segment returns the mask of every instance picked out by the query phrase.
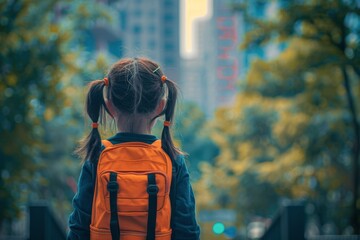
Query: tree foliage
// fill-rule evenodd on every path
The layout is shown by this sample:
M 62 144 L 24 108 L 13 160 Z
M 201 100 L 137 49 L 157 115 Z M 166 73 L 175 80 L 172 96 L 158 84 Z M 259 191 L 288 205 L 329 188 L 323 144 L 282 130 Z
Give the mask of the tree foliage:
M 228 195 L 226 206 L 237 209 L 239 224 L 245 224 L 255 215 L 272 216 L 280 199 L 305 199 L 313 210 L 310 214 L 315 218 L 320 230 L 325 223 L 334 223 L 337 227 L 337 231 L 341 232 L 351 224 L 355 233 L 358 226 L 354 216 L 359 216 L 358 209 L 353 207 L 356 200 L 356 182 L 353 177 L 358 166 L 358 124 L 357 117 L 359 110 L 356 105 L 360 96 L 359 71 L 359 7 L 356 1 L 319 1 L 284 2 L 276 18 L 271 21 L 258 19 L 247 14 L 246 5 L 236 5 L 237 9 L 242 11 L 253 25 L 252 30 L 247 34 L 243 49 L 255 47 L 265 47 L 269 44 L 282 49 L 282 53 L 274 59 L 266 61 L 258 59 L 253 61 L 246 78 L 241 82 L 240 91 L 233 106 L 218 110 L 214 121 L 212 137 L 220 148 L 220 155 L 216 158 L 215 165 L 204 164 L 202 168 L 203 176 L 196 187 L 200 193 L 200 204 L 218 206 L 221 195 Z M 210 204 L 206 199 L 215 199 Z
M 34 162 L 39 161 L 42 144 L 40 137 L 43 133 L 42 123 L 49 112 L 59 113 L 59 106 L 63 105 L 64 96 L 56 89 L 60 84 L 61 69 L 64 68 L 64 59 L 61 53 L 61 45 L 68 37 L 59 34 L 57 26 L 48 21 L 40 21 L 49 16 L 49 12 L 54 6 L 54 2 L 39 3 L 39 10 L 44 13 L 38 15 L 30 1 L 6 1 L 1 3 L 1 14 L 2 18 L 0 32 L 2 41 L 0 53 L 1 64 L 0 103 L 2 107 L 1 116 L 2 121 L 1 128 L 1 181 L 1 204 L 0 219 L 12 218 L 16 215 L 17 205 L 22 188 L 20 183 L 30 181 L 35 169 Z M 32 19 L 40 23 L 38 25 L 33 24 Z
M 85 61 L 90 55 L 83 51 L 84 33 L 95 20 L 110 20 L 109 14 L 112 10 L 101 4 L 94 2 L 90 4 L 86 1 L 40 1 L 17 0 L 13 1 L 1 1 L 0 6 L 1 19 L 0 24 L 0 103 L 1 107 L 0 116 L 2 122 L 0 129 L 1 142 L 0 147 L 0 223 L 19 217 L 19 207 L 26 202 L 42 199 L 49 200 L 62 209 L 68 208 L 69 196 L 75 188 L 72 178 L 74 174 L 71 169 L 74 164 L 70 160 L 75 141 L 82 132 L 81 101 L 82 94 L 79 90 L 84 84 L 84 78 L 91 81 L 88 74 L 96 72 L 98 75 L 102 60 Z
M 182 103 L 178 110 L 177 119 L 177 123 L 175 127 L 175 138 L 179 140 L 181 144 L 182 149 L 188 156 L 188 165 L 192 180 L 195 181 L 200 177 L 199 164 L 204 161 L 208 162 L 218 155 L 218 148 L 210 137 L 209 133 L 209 129 L 207 124 L 207 120 L 204 113 L 199 109 L 199 107 L 192 103 Z

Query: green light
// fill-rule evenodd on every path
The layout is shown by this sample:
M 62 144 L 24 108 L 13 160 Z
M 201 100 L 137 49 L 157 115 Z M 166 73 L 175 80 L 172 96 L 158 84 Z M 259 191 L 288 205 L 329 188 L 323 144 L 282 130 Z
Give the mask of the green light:
M 219 222 L 217 224 L 216 222 L 213 226 L 213 228 L 212 228 L 214 233 L 217 234 L 222 234 L 224 232 L 225 228 L 224 224 Z

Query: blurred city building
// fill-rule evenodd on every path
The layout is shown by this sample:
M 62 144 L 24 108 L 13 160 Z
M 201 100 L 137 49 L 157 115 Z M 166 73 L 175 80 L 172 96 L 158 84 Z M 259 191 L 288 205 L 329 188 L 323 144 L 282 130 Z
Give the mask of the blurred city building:
M 113 21 L 109 21 L 104 19 L 98 19 L 93 25 L 86 33 L 85 40 L 85 48 L 88 53 L 92 54 L 102 52 L 108 53 L 115 58 L 121 58 L 124 54 L 124 37 L 126 24 L 125 17 L 125 3 L 122 1 L 102 0 L 103 3 L 107 5 L 112 9 L 113 9 L 117 16 L 112 16 Z
M 160 63 L 163 67 L 167 77 L 176 81 L 180 79 L 179 73 L 180 57 L 180 38 L 179 34 L 180 22 L 179 0 L 154 0 L 150 1 L 146 0 L 125 0 L 124 9 L 126 17 L 124 18 L 126 27 L 124 33 L 124 56 L 146 56 Z
M 182 88 L 186 100 L 195 102 L 199 105 L 206 115 L 210 117 L 217 107 L 230 104 L 233 100 L 237 91 L 236 82 L 237 82 L 240 68 L 240 53 L 238 50 L 239 38 L 242 33 L 239 29 L 240 16 L 239 13 L 234 13 L 231 9 L 231 4 L 234 1 L 227 1 L 213 0 L 211 2 L 213 11 L 212 16 L 208 19 L 201 19 L 195 23 L 196 41 L 197 54 L 194 58 L 188 59 L 183 59 L 182 71 L 184 79 L 182 81 L 184 84 Z M 197 73 L 195 78 L 191 75 L 196 72 Z
M 274 43 L 263 47 L 254 47 L 242 50 L 241 51 L 240 46 L 244 41 L 244 35 L 253 28 L 246 18 L 244 12 L 240 11 L 233 11 L 232 4 L 246 4 L 246 9 L 247 13 L 255 17 L 265 18 L 274 17 L 276 12 L 283 0 L 272 1 L 254 0 L 256 1 L 234 0 L 211 0 L 213 10 L 212 15 L 209 19 L 202 19 L 197 21 L 195 27 L 197 47 L 196 57 L 183 59 L 182 70 L 182 89 L 186 100 L 196 102 L 206 114 L 209 118 L 212 116 L 216 108 L 228 105 L 232 103 L 236 94 L 239 90 L 238 86 L 238 82 L 245 77 L 252 61 L 257 58 L 266 59 L 270 59 L 278 55 L 281 49 L 280 45 Z
M 106 51 L 117 58 L 124 57 L 145 56 L 160 63 L 163 67 L 164 71 L 169 78 L 178 82 L 180 79 L 179 73 L 180 63 L 180 38 L 179 34 L 180 22 L 179 0 L 130 0 L 112 1 L 108 0 L 107 3 L 117 12 L 118 16 L 113 16 L 115 20 L 112 24 L 97 23 L 92 32 L 89 33 L 89 39 L 87 43 L 88 50 L 93 51 Z
M 196 55 L 190 58 L 180 58 L 180 0 L 125 0 L 119 1 L 105 0 L 118 15 L 114 17 L 113 23 L 97 22 L 87 38 L 86 42 L 87 50 L 91 52 L 107 52 L 116 58 L 139 56 L 145 56 L 155 60 L 162 65 L 167 76 L 177 82 L 180 86 L 184 101 L 195 102 L 208 117 L 212 116 L 216 108 L 228 105 L 232 103 L 236 94 L 239 90 L 238 82 L 245 77 L 251 63 L 255 58 L 270 59 L 278 55 L 281 49 L 280 45 L 274 43 L 263 47 L 251 47 L 242 51 L 239 46 L 243 43 L 245 34 L 253 28 L 245 17 L 244 11 L 233 11 L 232 4 L 246 4 L 246 10 L 248 14 L 257 18 L 270 18 L 276 16 L 276 11 L 285 0 L 268 1 L 258 0 L 253 1 L 239 0 L 209 0 L 213 12 L 209 18 L 201 18 L 195 21 Z
M 214 29 L 208 20 L 200 20 L 195 23 L 195 27 L 197 34 L 197 55 L 193 58 L 182 58 L 182 75 L 181 88 L 183 97 L 185 101 L 192 101 L 198 104 L 202 111 L 208 115 L 214 111 L 217 104 L 215 96 L 216 96 L 216 76 L 212 70 L 216 68 L 216 52 L 214 49 L 216 43 L 215 38 Z

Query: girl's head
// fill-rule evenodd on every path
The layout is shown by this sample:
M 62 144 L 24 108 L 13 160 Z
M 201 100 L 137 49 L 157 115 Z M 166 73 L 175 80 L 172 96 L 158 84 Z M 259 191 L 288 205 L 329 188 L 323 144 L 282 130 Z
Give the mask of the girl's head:
M 104 80 L 95 80 L 90 83 L 86 103 L 86 111 L 93 123 L 93 128 L 90 134 L 82 143 L 77 152 L 81 156 L 94 162 L 97 161 L 101 147 L 101 140 L 97 125 L 98 122 L 103 122 L 107 113 L 116 120 L 120 131 L 138 133 L 143 133 L 150 132 L 153 125 L 158 117 L 164 115 L 165 119 L 162 135 L 162 147 L 173 160 L 180 151 L 174 146 L 170 132 L 169 125 L 173 120 L 178 90 L 176 84 L 172 81 L 166 78 L 158 64 L 146 58 L 126 58 L 115 63 L 111 68 Z

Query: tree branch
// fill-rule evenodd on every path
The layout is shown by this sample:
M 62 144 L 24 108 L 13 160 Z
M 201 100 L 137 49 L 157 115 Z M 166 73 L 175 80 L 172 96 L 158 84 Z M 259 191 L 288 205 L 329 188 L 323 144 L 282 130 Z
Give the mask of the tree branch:
M 354 138 L 352 150 L 353 152 L 353 189 L 352 212 L 352 221 L 351 223 L 356 235 L 360 230 L 358 215 L 359 212 L 357 208 L 357 201 L 359 198 L 359 161 L 360 145 L 359 147 L 360 139 L 360 134 L 359 121 L 358 123 L 356 108 L 353 95 L 351 89 L 350 82 L 348 74 L 346 70 L 346 66 L 342 66 L 341 69 L 343 77 L 343 81 L 350 113 L 352 117 L 352 121 L 354 132 Z

